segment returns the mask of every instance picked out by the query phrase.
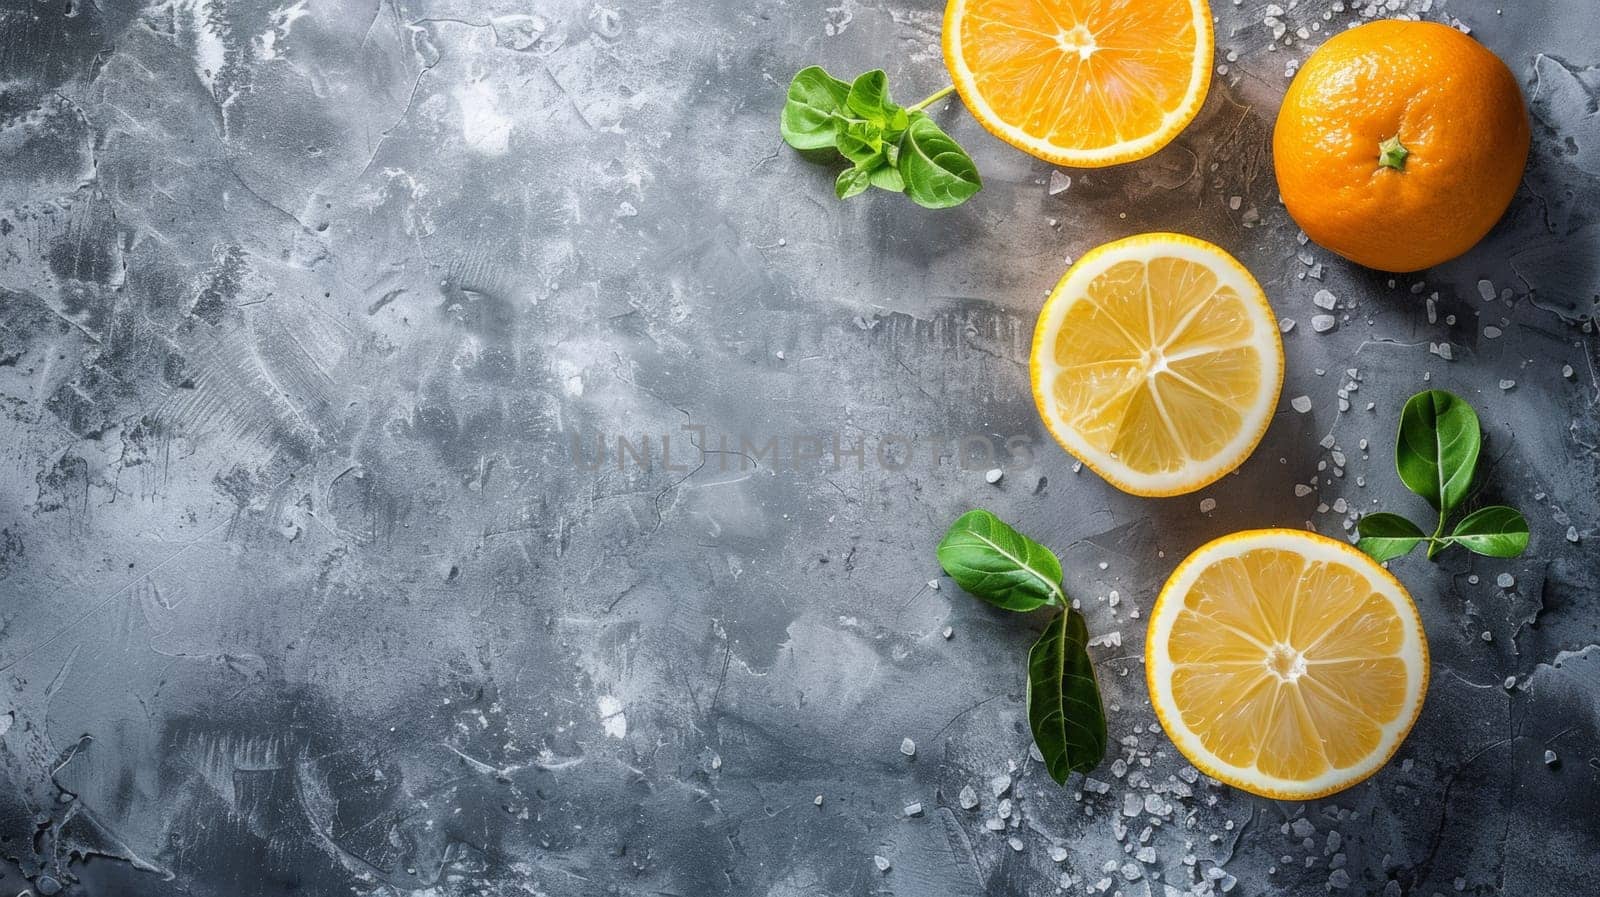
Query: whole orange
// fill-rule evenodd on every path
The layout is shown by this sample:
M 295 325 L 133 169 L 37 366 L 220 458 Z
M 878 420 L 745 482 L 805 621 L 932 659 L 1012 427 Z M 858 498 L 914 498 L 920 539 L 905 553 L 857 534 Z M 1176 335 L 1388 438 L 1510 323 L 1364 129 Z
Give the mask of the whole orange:
M 1289 87 L 1276 122 L 1273 145 L 1277 180 L 1287 211 L 1313 241 L 1359 264 L 1396 273 L 1420 270 L 1461 255 L 1481 239 L 1503 214 L 1518 187 L 1529 149 L 1530 133 L 1526 109 L 1515 77 L 1499 58 L 1462 32 L 1438 23 L 1378 20 L 1331 37 L 1308 58 Z

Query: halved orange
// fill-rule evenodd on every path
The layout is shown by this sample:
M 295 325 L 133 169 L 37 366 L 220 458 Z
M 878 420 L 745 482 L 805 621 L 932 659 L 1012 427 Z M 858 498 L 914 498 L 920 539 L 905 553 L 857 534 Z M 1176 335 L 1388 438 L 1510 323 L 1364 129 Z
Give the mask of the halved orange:
M 1060 165 L 1100 167 L 1143 158 L 1167 145 L 1198 113 L 1209 87 L 1213 47 L 1213 24 L 1207 0 L 949 0 L 942 35 L 945 61 L 965 105 L 989 131 L 1020 149 Z
M 1115 487 L 1135 495 L 1168 496 L 1200 490 L 1240 465 L 1256 447 L 1270 423 L 1282 384 L 1284 364 L 1280 332 L 1261 287 L 1238 261 L 1216 245 L 1181 234 L 1153 233 L 1128 237 L 1090 250 L 1069 269 L 1041 309 L 1029 359 L 1034 399 L 1045 425 L 1060 444 Z
M 1402 585 L 1378 563 L 1348 544 L 1302 530 L 1272 529 L 1235 533 L 1202 546 L 1178 566 L 1163 588 L 1151 612 L 1146 645 L 1146 671 L 1153 709 L 1180 752 L 1208 775 L 1256 794 L 1279 799 L 1312 799 L 1344 789 L 1370 776 L 1394 753 L 1419 714 L 1429 679 L 1427 643 L 1416 607 Z

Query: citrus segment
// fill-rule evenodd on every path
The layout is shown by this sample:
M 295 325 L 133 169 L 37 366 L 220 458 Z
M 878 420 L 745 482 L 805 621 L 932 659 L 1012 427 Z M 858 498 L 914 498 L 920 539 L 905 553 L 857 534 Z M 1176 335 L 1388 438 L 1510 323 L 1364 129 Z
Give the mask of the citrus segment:
M 1104 245 L 1088 253 L 1066 273 L 1045 304 L 1036 329 L 1030 365 L 1035 399 L 1048 429 L 1065 448 L 1118 488 L 1140 495 L 1171 495 L 1201 489 L 1241 463 L 1260 439 L 1270 419 L 1282 381 L 1283 357 L 1279 331 L 1260 287 L 1238 262 L 1213 244 L 1176 234 L 1145 234 Z
M 1212 20 L 1206 0 L 951 0 L 944 15 L 943 46 L 946 64 L 966 105 L 987 129 L 1019 148 L 1059 164 L 1095 167 L 1143 158 L 1165 146 L 1198 112 L 1208 89 L 1213 45 Z
M 1169 577 L 1152 611 L 1146 647 L 1147 677 L 1156 714 L 1183 755 L 1209 775 L 1251 792 L 1280 799 L 1307 799 L 1338 791 L 1367 777 L 1392 755 L 1419 713 L 1428 678 L 1427 646 L 1416 610 L 1404 588 L 1374 561 L 1347 544 L 1298 530 L 1260 530 L 1223 537 L 1198 549 Z

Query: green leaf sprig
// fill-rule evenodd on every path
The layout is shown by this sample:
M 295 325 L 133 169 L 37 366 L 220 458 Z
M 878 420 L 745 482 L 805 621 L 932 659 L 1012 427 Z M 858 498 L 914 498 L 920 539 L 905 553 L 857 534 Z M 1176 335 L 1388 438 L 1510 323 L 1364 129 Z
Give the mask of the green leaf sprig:
M 874 188 L 903 193 L 923 207 L 938 209 L 958 205 L 982 189 L 977 169 L 967 153 L 922 111 L 954 90 L 950 86 L 909 107 L 902 107 L 891 101 L 885 71 L 878 69 L 864 73 L 848 84 L 831 76 L 819 66 L 809 66 L 796 74 L 789 87 L 780 122 L 781 137 L 793 148 L 804 151 L 834 149 L 852 164 L 836 178 L 835 193 L 842 200 Z
M 1384 561 L 1406 555 L 1419 544 L 1427 543 L 1427 556 L 1431 559 L 1453 544 L 1483 556 L 1510 558 L 1522 554 L 1529 544 L 1529 527 L 1521 512 L 1506 506 L 1487 506 L 1470 513 L 1446 533 L 1447 521 L 1468 496 L 1479 462 L 1482 436 L 1478 416 L 1466 401 L 1448 392 L 1432 389 L 1410 397 L 1402 412 L 1396 442 L 1396 469 L 1406 488 L 1424 498 L 1438 513 L 1438 522 L 1431 536 L 1410 520 L 1392 513 L 1374 513 L 1360 519 L 1357 547 L 1377 560 Z
M 1010 611 L 1029 611 L 1048 606 L 1061 608 L 1029 651 L 1027 703 L 1030 727 L 1051 779 L 1063 785 L 1073 771 L 1086 773 L 1102 762 L 1106 747 L 1106 723 L 1094 671 L 1087 652 L 1087 631 L 1082 613 L 1072 608 L 1061 585 L 1062 567 L 1053 552 L 1012 528 L 990 512 L 982 509 L 967 512 L 953 523 L 936 550 L 943 570 L 962 588 L 982 600 Z

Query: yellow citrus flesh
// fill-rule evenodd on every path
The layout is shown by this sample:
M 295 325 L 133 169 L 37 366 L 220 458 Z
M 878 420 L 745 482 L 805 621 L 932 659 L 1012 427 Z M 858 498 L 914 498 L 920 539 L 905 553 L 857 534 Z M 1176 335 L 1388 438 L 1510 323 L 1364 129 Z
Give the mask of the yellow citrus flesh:
M 1310 799 L 1342 790 L 1368 777 L 1391 757 L 1419 714 L 1428 681 L 1427 644 L 1416 608 L 1404 588 L 1380 565 L 1348 544 L 1297 529 L 1247 531 L 1217 539 L 1192 553 L 1169 578 L 1152 609 L 1146 645 L 1146 671 L 1153 706 L 1168 735 L 1194 766 L 1233 786 L 1277 799 Z
M 1188 236 L 1156 233 L 1131 237 L 1095 248 L 1071 267 L 1043 306 L 1035 332 L 1029 365 L 1035 401 L 1048 428 L 1061 445 L 1118 488 L 1137 495 L 1175 495 L 1202 488 L 1236 467 L 1249 455 L 1265 432 L 1278 399 L 1284 366 L 1280 334 L 1264 294 L 1245 268 L 1219 247 Z
M 1213 41 L 1212 20 L 1206 0 L 952 0 L 947 4 L 943 29 L 945 63 L 966 106 L 996 136 L 1036 156 L 1065 165 L 1097 167 L 1144 158 L 1168 144 L 1199 111 L 1209 86 Z

